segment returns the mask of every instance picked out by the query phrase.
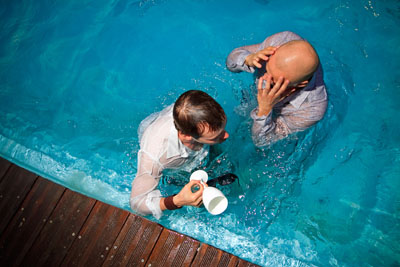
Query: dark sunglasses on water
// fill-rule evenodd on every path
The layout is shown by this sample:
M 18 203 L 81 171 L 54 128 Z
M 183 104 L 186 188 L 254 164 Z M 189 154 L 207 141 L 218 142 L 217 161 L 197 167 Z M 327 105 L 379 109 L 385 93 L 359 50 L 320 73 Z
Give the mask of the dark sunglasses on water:
M 207 181 L 207 185 L 210 186 L 215 187 L 217 183 L 222 186 L 228 185 L 232 183 L 237 179 L 238 179 L 238 175 L 237 177 L 236 175 L 231 173 L 228 173 Z M 200 189 L 200 185 L 196 184 L 192 186 L 191 191 L 194 193 Z
M 215 187 L 215 186 L 217 183 L 222 186 L 231 184 L 232 183 L 239 177 L 232 173 L 228 173 L 223 175 L 222 175 L 216 178 L 212 179 L 208 181 L 207 180 L 207 185 L 210 186 Z

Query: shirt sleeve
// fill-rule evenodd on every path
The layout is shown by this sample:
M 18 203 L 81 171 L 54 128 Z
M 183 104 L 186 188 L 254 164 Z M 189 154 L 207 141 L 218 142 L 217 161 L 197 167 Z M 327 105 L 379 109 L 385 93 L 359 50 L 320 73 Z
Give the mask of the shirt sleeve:
M 257 108 L 251 112 L 251 118 L 253 119 L 252 134 L 252 138 L 255 145 L 259 147 L 268 145 L 281 139 L 284 138 L 290 134 L 298 131 L 302 131 L 308 128 L 323 118 L 327 105 L 327 101 L 326 99 L 310 102 L 306 99 L 300 107 L 296 108 L 289 103 L 283 108 L 277 112 L 276 116 L 272 116 L 272 110 L 267 116 L 257 116 Z
M 302 38 L 296 34 L 292 32 L 288 31 L 277 33 L 271 36 L 266 38 L 262 43 L 251 45 L 244 46 L 234 49 L 228 56 L 226 60 L 226 65 L 229 70 L 233 72 L 241 72 L 243 71 L 251 73 L 255 73 L 255 68 L 247 66 L 245 62 L 246 57 L 251 54 L 259 51 L 270 46 L 278 46 L 290 41 L 295 40 L 301 40 Z
M 159 204 L 161 199 L 161 194 L 157 187 L 162 173 L 163 167 L 161 163 L 155 157 L 141 149 L 138 154 L 138 168 L 136 176 L 132 184 L 132 188 L 130 202 L 132 210 L 144 215 L 152 214 L 157 219 L 161 217 L 162 213 L 161 209 Z
M 254 73 L 255 69 L 255 68 L 247 66 L 245 63 L 245 60 L 247 56 L 258 51 L 259 44 L 254 45 L 246 46 L 245 46 L 234 49 L 228 56 L 226 60 L 226 65 L 229 70 L 236 73 L 240 72 L 245 71 L 245 72 Z
M 156 120 L 152 114 L 143 121 L 144 125 L 140 135 L 140 149 L 138 153 L 137 173 L 132 183 L 130 202 L 131 208 L 138 213 L 144 215 L 152 214 L 157 219 L 162 216 L 162 212 L 160 208 L 160 201 L 162 197 L 158 185 L 164 169 L 169 167 L 169 162 L 166 158 L 168 143 L 168 138 L 171 126 L 170 120 L 168 115 L 169 109 L 156 114 L 158 117 Z

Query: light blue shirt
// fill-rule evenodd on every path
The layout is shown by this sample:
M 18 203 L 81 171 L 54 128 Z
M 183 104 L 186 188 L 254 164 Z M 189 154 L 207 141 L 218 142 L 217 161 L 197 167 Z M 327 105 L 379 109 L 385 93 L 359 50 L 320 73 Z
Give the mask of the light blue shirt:
M 321 65 L 320 65 L 306 87 L 298 91 L 276 104 L 271 112 L 265 116 L 257 116 L 258 107 L 252 111 L 250 115 L 253 120 L 252 135 L 253 141 L 256 146 L 264 146 L 283 138 L 294 132 L 305 130 L 323 118 L 327 105 L 327 95 L 325 85 L 323 79 L 323 73 Z M 229 55 L 226 61 L 226 65 L 229 70 L 233 72 L 240 72 L 244 71 L 254 73 L 256 77 L 255 83 L 258 84 L 258 78 L 264 75 L 266 71 L 266 68 L 256 69 L 245 64 L 245 60 L 247 56 L 270 46 L 278 46 L 294 40 L 303 40 L 299 35 L 289 31 L 285 31 L 273 35 L 265 39 L 262 43 L 258 44 L 240 47 L 233 50 Z

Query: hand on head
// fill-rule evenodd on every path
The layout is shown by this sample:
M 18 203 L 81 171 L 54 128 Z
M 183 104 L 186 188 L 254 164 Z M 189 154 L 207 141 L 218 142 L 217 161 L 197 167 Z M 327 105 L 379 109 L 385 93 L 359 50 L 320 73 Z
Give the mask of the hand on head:
M 272 75 L 265 73 L 264 76 L 260 77 L 258 83 L 258 88 L 257 86 L 258 92 L 257 96 L 258 106 L 258 116 L 268 115 L 271 111 L 274 106 L 280 101 L 296 90 L 296 88 L 294 88 L 289 91 L 287 90 L 289 85 L 290 81 L 282 76 L 280 76 L 274 85 L 272 81 Z M 265 81 L 265 87 L 263 86 Z
M 177 206 L 194 206 L 199 207 L 202 203 L 202 193 L 203 195 L 204 186 L 197 180 L 192 180 L 182 188 L 182 190 L 174 197 L 174 201 Z M 191 187 L 196 184 L 200 185 L 200 189 L 194 193 L 192 193 L 191 188 Z
M 270 46 L 271 47 L 268 47 L 255 53 L 248 55 L 245 60 L 245 64 L 251 67 L 261 68 L 262 66 L 262 62 L 265 61 L 265 62 L 268 61 L 269 57 L 269 56 L 273 55 L 278 47 L 274 47 Z

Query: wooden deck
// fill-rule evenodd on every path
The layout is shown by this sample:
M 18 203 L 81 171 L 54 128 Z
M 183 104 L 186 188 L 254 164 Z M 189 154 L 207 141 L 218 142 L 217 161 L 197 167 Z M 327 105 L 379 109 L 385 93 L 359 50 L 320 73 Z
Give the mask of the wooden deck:
M 232 267 L 257 266 L 228 253 L 189 237 L 167 229 L 158 224 L 126 211 L 87 197 L 72 191 L 36 175 L 1 158 L 0 160 L 0 266 L 146 266 L 150 267 L 161 266 L 227 266 Z

